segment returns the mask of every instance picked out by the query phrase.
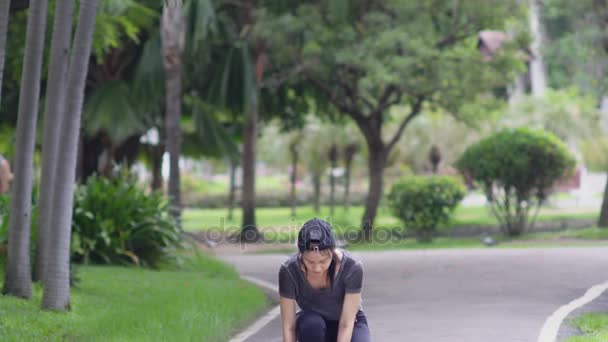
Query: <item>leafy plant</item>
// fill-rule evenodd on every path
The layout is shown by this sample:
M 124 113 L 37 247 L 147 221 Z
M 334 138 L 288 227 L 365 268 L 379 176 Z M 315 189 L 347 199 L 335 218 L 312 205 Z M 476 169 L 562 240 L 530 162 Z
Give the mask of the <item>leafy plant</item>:
M 493 213 L 500 223 L 504 233 L 510 236 L 516 236 L 521 235 L 528 224 L 530 209 L 536 208 L 536 213 L 533 218 L 533 222 L 540 206 L 545 199 L 555 182 L 572 170 L 575 162 L 564 143 L 553 134 L 545 131 L 521 128 L 504 130 L 477 143 L 468 148 L 455 165 L 465 176 L 479 183 L 484 190 Z
M 419 242 L 431 242 L 439 224 L 448 222 L 451 215 L 456 207 L 466 194 L 466 190 L 463 183 L 453 177 L 443 176 L 411 176 L 398 181 L 393 185 L 389 194 L 389 207 L 395 216 L 403 221 L 408 230 L 412 230 Z
M 137 185 L 136 178 L 124 171 L 117 177 L 113 179 L 91 176 L 85 185 L 78 188 L 75 194 L 72 239 L 72 260 L 85 263 L 132 264 L 152 267 L 156 267 L 160 260 L 182 244 L 180 234 L 176 221 L 169 215 L 167 199 L 159 192 L 147 193 Z

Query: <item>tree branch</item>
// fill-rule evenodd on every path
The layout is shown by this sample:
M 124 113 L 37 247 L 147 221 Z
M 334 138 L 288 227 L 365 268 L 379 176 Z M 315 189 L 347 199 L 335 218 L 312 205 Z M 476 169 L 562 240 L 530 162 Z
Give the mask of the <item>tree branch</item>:
M 260 84 L 260 88 L 276 88 L 280 86 L 287 81 L 292 77 L 296 76 L 302 73 L 307 66 L 305 62 L 296 65 L 290 70 L 286 72 L 277 72 L 270 76 L 265 78 Z
M 391 85 L 386 86 L 383 93 L 380 97 L 378 104 L 374 110 L 370 113 L 370 117 L 375 117 L 380 115 L 389 107 L 394 104 L 395 104 L 395 100 L 390 102 L 388 100 L 393 93 L 393 92 L 397 91 L 397 87 L 391 84 Z
M 367 119 L 362 113 L 355 108 L 349 106 L 338 98 L 334 91 L 321 81 L 307 74 L 307 79 L 309 79 L 313 85 L 319 89 L 323 93 L 327 96 L 337 109 L 346 114 L 350 116 L 358 123 L 364 123 Z
M 401 136 L 406 126 L 421 112 L 423 103 L 426 99 L 426 95 L 422 95 L 417 97 L 415 103 L 414 103 L 410 112 L 406 118 L 402 121 L 398 129 L 389 142 L 387 146 L 387 150 L 390 151 L 394 146 L 397 142 Z

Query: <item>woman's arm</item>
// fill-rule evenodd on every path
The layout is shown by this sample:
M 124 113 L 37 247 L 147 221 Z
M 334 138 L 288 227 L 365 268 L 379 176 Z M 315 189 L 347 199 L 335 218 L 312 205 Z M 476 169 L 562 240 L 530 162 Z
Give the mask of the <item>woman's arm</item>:
M 283 342 L 296 342 L 296 303 L 294 299 L 287 298 L 280 296 L 280 309 L 282 321 L 283 333 Z
M 355 318 L 359 308 L 361 300 L 361 292 L 357 293 L 347 293 L 345 294 L 343 306 L 341 316 L 339 322 L 339 326 L 337 342 L 350 342 L 351 340 L 354 326 Z

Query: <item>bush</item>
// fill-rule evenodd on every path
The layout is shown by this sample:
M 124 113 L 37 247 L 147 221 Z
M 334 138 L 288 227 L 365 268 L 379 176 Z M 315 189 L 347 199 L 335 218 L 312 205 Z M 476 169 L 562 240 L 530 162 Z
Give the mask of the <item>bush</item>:
M 460 181 L 452 177 L 444 176 L 413 176 L 397 181 L 392 187 L 388 197 L 389 201 L 389 207 L 395 216 L 403 221 L 408 230 L 412 230 L 419 242 L 430 242 L 435 234 L 438 226 L 443 223 L 447 223 L 453 211 L 465 195 L 466 189 Z
M 483 188 L 491 208 L 501 225 L 503 232 L 510 236 L 516 236 L 522 234 L 528 222 L 529 211 L 533 208 L 539 208 L 553 185 L 557 181 L 572 169 L 575 163 L 566 146 L 554 135 L 544 131 L 521 128 L 510 130 L 504 130 L 469 147 L 457 162 L 456 166 L 466 177 L 475 181 Z
M 176 222 L 169 214 L 168 203 L 160 192 L 146 193 L 138 186 L 134 177 L 124 172 L 114 179 L 101 178 L 96 176 L 90 177 L 85 185 L 78 188 L 75 193 L 74 204 L 74 213 L 72 225 L 72 259 L 78 263 L 133 264 L 152 267 L 156 267 L 161 259 L 180 246 L 180 234 Z

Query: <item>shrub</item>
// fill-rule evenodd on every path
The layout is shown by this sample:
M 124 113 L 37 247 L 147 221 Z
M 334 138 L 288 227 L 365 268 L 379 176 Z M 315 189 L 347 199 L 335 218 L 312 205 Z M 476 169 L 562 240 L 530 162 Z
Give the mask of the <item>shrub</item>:
M 168 203 L 160 192 L 145 193 L 138 185 L 134 177 L 124 172 L 114 179 L 101 178 L 96 176 L 90 177 L 85 185 L 79 187 L 75 192 L 72 241 L 72 259 L 78 263 L 133 264 L 145 266 L 156 267 L 160 260 L 181 245 L 180 233 L 175 220 L 169 214 Z
M 430 242 L 439 225 L 448 221 L 453 211 L 465 195 L 466 189 L 460 181 L 452 177 L 444 176 L 411 176 L 398 181 L 393 185 L 389 194 L 389 207 L 395 216 L 403 221 L 408 230 L 412 230 L 419 242 Z
M 457 162 L 456 166 L 465 176 L 475 181 L 483 188 L 493 213 L 501 224 L 501 228 L 506 235 L 513 236 L 520 235 L 525 229 L 529 220 L 530 209 L 534 208 L 538 210 L 554 183 L 571 170 L 575 163 L 566 146 L 554 135 L 545 131 L 520 128 L 521 129 L 504 130 L 469 147 Z

